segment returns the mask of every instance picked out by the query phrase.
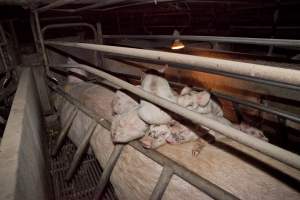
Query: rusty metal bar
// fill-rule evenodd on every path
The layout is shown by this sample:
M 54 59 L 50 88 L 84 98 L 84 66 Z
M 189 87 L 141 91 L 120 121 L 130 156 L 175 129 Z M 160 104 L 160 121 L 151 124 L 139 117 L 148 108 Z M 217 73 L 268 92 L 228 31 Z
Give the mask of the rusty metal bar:
M 143 59 L 147 60 L 165 62 L 165 63 L 187 65 L 194 69 L 203 70 L 210 70 L 245 76 L 259 79 L 268 80 L 280 83 L 284 83 L 289 85 L 300 86 L 300 71 L 298 70 L 282 68 L 265 65 L 241 62 L 200 56 L 187 55 L 183 54 L 173 53 L 158 51 L 124 47 L 120 47 L 105 45 L 90 44 L 86 43 L 62 42 L 46 41 L 45 43 L 48 45 L 55 45 L 68 47 L 72 47 L 91 50 L 98 51 L 106 53 L 113 54 L 120 56 L 127 56 L 131 58 Z
M 116 163 L 119 158 L 124 147 L 124 145 L 122 144 L 116 144 L 112 153 L 111 154 L 109 159 L 106 165 L 102 174 L 99 182 L 95 190 L 95 195 L 93 199 L 96 200 L 100 200 L 103 194 L 108 182 L 113 169 Z
M 164 166 L 164 167 L 157 183 L 150 197 L 150 200 L 158 200 L 162 199 L 162 197 L 171 179 L 174 172 L 175 171 L 171 168 L 167 166 Z
M 194 173 L 170 159 L 163 155 L 153 150 L 146 149 L 137 141 L 133 141 L 128 144 L 151 159 L 163 166 L 167 166 L 173 169 L 174 173 L 185 180 L 210 196 L 216 199 L 227 199 L 229 200 L 238 199 L 230 193 L 224 190 L 216 185 Z M 94 113 L 87 109 L 80 103 L 75 99 L 68 94 L 64 92 L 61 88 L 52 84 L 48 84 L 51 88 L 68 101 L 74 105 L 88 116 L 96 121 L 105 128 L 109 131 L 111 125 L 109 121 L 103 119 L 100 121 L 98 120 L 99 116 L 96 116 Z
M 59 150 L 62 144 L 62 143 L 66 137 L 69 129 L 73 121 L 76 116 L 78 111 L 76 107 L 74 107 L 71 113 L 67 119 L 67 120 L 59 135 L 54 149 L 52 153 L 50 154 L 53 156 L 55 156 Z
M 35 11 L 33 14 L 34 14 L 34 17 L 36 25 L 37 34 L 40 44 L 41 48 L 41 52 L 43 57 L 45 68 L 46 74 L 49 74 L 49 64 L 46 52 L 43 36 L 41 30 L 39 19 L 39 15 L 38 12 Z
M 97 123 L 93 120 L 90 125 L 82 140 L 75 153 L 70 167 L 65 178 L 65 180 L 69 181 L 73 176 L 81 160 L 83 155 L 86 151 L 89 144 L 90 139 L 97 125 Z
M 300 48 L 300 40 L 284 39 L 278 39 L 260 38 L 256 38 L 234 37 L 229 37 L 211 36 L 207 36 L 185 35 L 181 35 L 177 36 L 171 35 L 103 35 L 104 40 L 105 39 L 111 39 L 115 38 L 120 39 L 124 38 L 129 39 L 151 39 L 160 40 L 158 39 L 165 40 L 173 40 L 177 39 L 189 41 L 201 41 L 218 42 L 229 43 L 242 44 L 263 45 L 269 46 L 270 45 L 277 46 L 292 47 L 296 47 Z

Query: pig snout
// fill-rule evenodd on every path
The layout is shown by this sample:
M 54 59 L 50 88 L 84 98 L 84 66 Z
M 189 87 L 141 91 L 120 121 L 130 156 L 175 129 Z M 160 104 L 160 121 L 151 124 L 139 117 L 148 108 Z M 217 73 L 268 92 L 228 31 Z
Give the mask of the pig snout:
M 145 136 L 140 140 L 144 148 L 150 149 L 152 146 L 153 138 L 149 136 Z

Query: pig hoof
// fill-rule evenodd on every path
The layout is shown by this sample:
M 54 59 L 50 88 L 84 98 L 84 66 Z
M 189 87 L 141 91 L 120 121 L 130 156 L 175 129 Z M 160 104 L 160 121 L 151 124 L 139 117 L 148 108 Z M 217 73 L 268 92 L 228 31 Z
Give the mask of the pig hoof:
M 195 143 L 192 149 L 192 153 L 193 157 L 198 157 L 202 149 L 204 148 L 205 144 L 203 141 L 200 140 L 196 142 L 196 145 Z

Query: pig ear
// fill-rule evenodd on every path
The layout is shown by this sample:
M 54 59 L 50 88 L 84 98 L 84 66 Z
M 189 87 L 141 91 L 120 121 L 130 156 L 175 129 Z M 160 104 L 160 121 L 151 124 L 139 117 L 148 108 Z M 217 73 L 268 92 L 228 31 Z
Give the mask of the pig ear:
M 161 72 L 159 73 L 164 73 L 167 69 L 169 67 L 168 64 L 166 64 L 161 68 L 157 69 L 157 71 Z
M 200 106 L 204 106 L 207 105 L 208 101 L 209 103 L 210 97 L 210 93 L 209 93 L 205 91 L 202 92 L 201 91 L 198 95 L 197 93 L 197 102 Z
M 181 96 L 189 94 L 192 90 L 190 87 L 186 86 L 181 90 L 180 96 L 181 94 Z

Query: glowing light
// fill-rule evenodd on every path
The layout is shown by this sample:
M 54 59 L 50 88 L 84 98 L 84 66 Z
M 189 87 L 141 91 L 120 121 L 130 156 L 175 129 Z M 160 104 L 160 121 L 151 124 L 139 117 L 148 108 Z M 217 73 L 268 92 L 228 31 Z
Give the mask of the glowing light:
M 172 50 L 176 50 L 181 49 L 185 47 L 183 43 L 178 39 L 175 39 L 175 40 L 172 45 L 171 48 Z M 180 35 L 179 31 L 175 29 L 173 33 L 173 36 L 175 36 L 175 38 L 179 36 Z
M 176 50 L 181 49 L 185 47 L 183 43 L 178 39 L 176 39 L 173 43 L 171 47 L 171 49 Z

